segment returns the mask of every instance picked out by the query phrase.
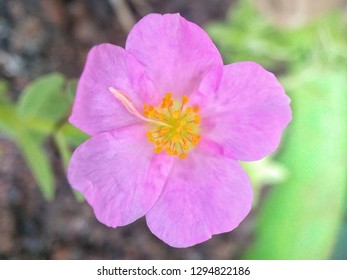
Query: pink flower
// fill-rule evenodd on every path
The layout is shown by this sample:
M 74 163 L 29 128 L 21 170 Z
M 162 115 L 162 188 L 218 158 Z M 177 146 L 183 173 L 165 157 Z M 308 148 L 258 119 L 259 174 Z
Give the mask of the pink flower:
M 110 227 L 124 226 L 145 215 L 148 226 L 155 235 L 168 244 L 175 247 L 187 247 L 205 241 L 213 235 L 230 231 L 237 227 L 250 211 L 252 200 L 252 191 L 249 179 L 238 162 L 258 160 L 271 153 L 278 147 L 283 130 L 291 120 L 290 100 L 273 74 L 253 62 L 240 62 L 224 66 L 220 54 L 206 33 L 196 25 L 184 19 L 178 14 L 150 14 L 138 22 L 129 34 L 125 49 L 109 44 L 102 44 L 93 48 L 89 53 L 84 71 L 80 79 L 70 122 L 92 136 L 73 153 L 68 172 L 68 178 L 73 187 L 83 193 L 99 221 Z

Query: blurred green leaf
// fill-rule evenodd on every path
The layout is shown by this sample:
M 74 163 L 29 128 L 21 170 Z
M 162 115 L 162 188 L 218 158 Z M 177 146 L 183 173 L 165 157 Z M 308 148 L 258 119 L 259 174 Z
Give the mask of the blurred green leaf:
M 252 162 L 242 162 L 241 165 L 246 171 L 251 181 L 254 193 L 253 204 L 253 208 L 257 205 L 262 188 L 267 185 L 274 184 L 282 183 L 287 177 L 287 171 L 285 167 L 272 159 L 274 158 L 270 156 L 260 160 Z
M 0 131 L 2 132 L 8 137 L 14 140 L 19 130 L 22 128 L 23 124 L 22 120 L 18 118 L 16 113 L 15 106 L 9 103 L 1 103 L 0 101 Z
M 333 259 L 346 260 L 347 258 L 347 211 L 345 214 L 345 220 L 340 229 L 338 240 L 333 253 L 332 258 Z
M 62 158 L 65 170 L 67 170 L 70 159 L 72 154 L 70 150 L 70 145 L 75 147 L 81 144 L 88 139 L 89 136 L 70 124 L 66 122 L 59 129 L 54 135 L 54 139 L 57 147 L 59 151 L 61 158 Z M 69 101 L 72 105 L 75 97 L 78 81 L 79 80 L 72 79 L 67 82 L 66 87 L 66 94 Z M 84 201 L 84 197 L 79 191 L 73 190 L 76 200 L 80 202 Z
M 56 132 L 54 136 L 54 140 L 59 152 L 61 158 L 62 158 L 64 166 L 64 169 L 67 170 L 70 159 L 72 154 L 69 147 L 68 143 L 65 138 L 64 135 L 61 130 L 60 130 Z M 76 199 L 80 202 L 84 201 L 84 199 L 83 195 L 79 192 L 75 190 L 73 190 Z
M 71 152 L 67 142 L 63 134 L 59 131 L 58 132 L 54 134 L 54 141 L 58 149 L 61 159 L 62 159 L 65 170 L 67 170 L 68 164 L 70 160 L 72 152 L 71 154 Z
M 86 200 L 85 199 L 83 195 L 83 194 L 78 191 L 74 189 L 72 189 L 73 191 L 73 195 L 74 193 L 75 198 L 78 202 L 82 202 Z
M 54 175 L 43 145 L 47 138 L 52 136 L 60 154 L 65 170 L 71 157 L 70 146 L 78 146 L 86 140 L 88 136 L 78 129 L 69 124 L 65 121 L 71 108 L 74 98 L 77 85 L 77 80 L 72 80 L 66 81 L 61 74 L 55 73 L 38 78 L 23 91 L 17 104 L 11 104 L 6 96 L 7 86 L 6 82 L 0 81 L 0 130 L 16 142 L 21 150 L 26 161 L 45 198 L 52 199 L 55 191 L 54 184 Z M 83 197 L 80 193 L 74 192 L 77 200 L 82 201 Z
M 250 259 L 326 259 L 330 257 L 335 242 L 337 237 L 343 214 L 347 184 L 346 172 L 347 168 L 347 137 L 346 133 L 347 121 L 347 109 L 346 80 L 343 73 L 328 71 L 322 72 L 320 68 L 315 68 L 310 71 L 315 74 L 291 94 L 292 99 L 293 117 L 284 152 L 280 159 L 290 172 L 288 181 L 272 189 L 260 212 L 255 232 L 255 242 L 249 249 L 244 257 Z
M 76 79 L 72 79 L 68 81 L 66 87 L 66 93 L 71 103 L 72 104 L 75 98 L 78 82 L 78 80 Z
M 314 60 L 319 59 L 328 63 L 334 63 L 342 65 L 346 65 L 347 61 L 346 49 L 347 45 L 345 39 L 347 35 L 342 12 L 333 12 L 326 16 L 319 18 L 315 21 L 301 28 L 293 29 L 278 29 L 271 25 L 269 21 L 261 15 L 251 3 L 251 1 L 239 1 L 238 5 L 232 10 L 226 22 L 213 23 L 206 26 L 207 31 L 219 48 L 226 63 L 238 61 L 254 61 L 259 63 L 269 69 L 283 71 L 288 69 L 299 68 L 309 60 Z
M 42 135 L 48 136 L 48 134 L 52 132 L 53 128 L 52 123 L 41 119 L 35 119 L 33 118 L 28 120 L 24 120 L 18 117 L 16 110 L 15 105 L 10 103 L 0 103 L 0 129 L 8 138 L 14 139 L 18 132 L 24 127 L 29 128 L 33 131 Z
M 46 119 L 36 118 L 31 118 L 25 120 L 21 119 L 25 124 L 27 128 L 37 133 L 41 134 L 42 137 L 46 137 L 50 136 L 53 132 L 55 128 L 56 124 L 53 123 L 53 122 L 45 120 Z
M 74 126 L 68 123 L 66 123 L 60 127 L 60 132 L 62 136 L 69 145 L 76 147 L 86 141 L 89 137 L 89 136 Z
M 60 74 L 54 73 L 39 78 L 29 85 L 23 92 L 20 97 L 17 108 L 18 116 L 28 121 L 28 124 L 34 123 L 38 120 L 42 120 L 53 125 L 57 123 L 65 117 L 70 107 L 70 101 L 64 91 L 65 78 Z
M 3 103 L 9 103 L 10 101 L 8 94 L 8 86 L 9 88 L 8 82 L 4 80 L 0 80 L 0 102 Z
M 31 133 L 25 130 L 23 130 L 17 138 L 17 142 L 30 169 L 34 177 L 37 182 L 40 189 L 45 198 L 49 200 L 53 199 L 55 191 L 54 182 L 54 177 L 50 162 L 46 154 L 43 144 L 38 137 Z

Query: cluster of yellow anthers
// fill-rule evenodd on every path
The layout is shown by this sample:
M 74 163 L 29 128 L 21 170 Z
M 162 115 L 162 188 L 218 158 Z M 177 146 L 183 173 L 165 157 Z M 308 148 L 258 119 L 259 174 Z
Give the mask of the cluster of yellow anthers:
M 199 129 L 200 120 L 199 107 L 195 106 L 187 106 L 188 101 L 188 97 L 184 96 L 180 99 L 173 99 L 171 93 L 167 93 L 159 107 L 157 108 L 144 104 L 144 114 L 142 115 L 136 108 L 126 94 L 112 87 L 109 87 L 109 91 L 115 96 L 132 115 L 148 123 L 152 127 L 147 132 L 147 136 L 150 142 L 154 143 L 156 153 L 160 153 L 162 151 L 166 151 L 168 154 L 182 158 L 186 158 L 187 152 L 195 146 L 200 140 Z
M 151 129 L 146 134 L 150 142 L 154 143 L 156 153 L 160 153 L 161 151 L 165 151 L 169 154 L 182 158 L 186 158 L 188 151 L 195 146 L 200 141 L 199 128 L 200 120 L 199 107 L 195 106 L 191 107 L 187 106 L 188 100 L 188 96 L 183 96 L 180 100 L 173 99 L 171 93 L 167 93 L 159 107 L 155 108 L 146 104 L 144 106 L 144 116 L 155 121 L 151 125 Z

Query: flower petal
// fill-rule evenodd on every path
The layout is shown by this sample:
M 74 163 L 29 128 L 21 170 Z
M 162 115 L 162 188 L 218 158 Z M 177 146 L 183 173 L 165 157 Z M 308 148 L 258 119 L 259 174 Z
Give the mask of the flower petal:
M 208 146 L 212 147 L 215 151 L 219 149 L 222 154 L 229 157 L 240 160 L 247 161 L 257 160 L 275 151 L 279 144 L 283 130 L 287 126 L 291 119 L 290 100 L 273 74 L 267 71 L 258 64 L 251 62 L 241 62 L 225 66 L 224 71 L 219 87 L 215 92 L 211 92 L 210 87 L 203 83 L 200 89 L 200 101 L 204 103 L 201 110 L 202 120 L 201 128 L 202 130 L 201 134 L 204 139 L 203 144 L 210 142 Z
M 186 160 L 181 160 L 179 164 L 175 164 L 161 195 L 153 207 L 146 215 L 147 223 L 150 229 L 155 235 L 168 244 L 175 247 L 186 247 L 191 246 L 209 239 L 212 235 L 230 231 L 237 227 L 250 211 L 253 196 L 250 183 L 246 174 L 237 162 L 224 157 L 216 156 L 195 152 L 191 152 Z
M 136 106 L 141 109 L 144 103 L 142 100 L 147 100 L 156 97 L 156 91 L 150 80 L 146 76 L 142 65 L 122 48 L 109 44 L 102 44 L 92 48 L 88 55 L 87 61 L 79 82 L 72 112 L 69 121 L 76 126 L 85 132 L 91 135 L 136 123 L 139 120 L 128 112 L 125 108 L 109 91 L 109 87 L 113 87 L 127 95 Z
M 139 61 L 145 65 L 148 74 L 155 82 L 160 94 L 171 92 L 176 96 L 188 95 L 196 90 L 201 80 L 211 67 L 218 65 L 223 65 L 221 57 L 217 49 L 205 31 L 196 25 L 184 19 L 178 14 L 167 14 L 163 15 L 155 14 L 150 14 L 139 21 L 130 32 L 126 44 L 126 50 L 133 54 Z
M 83 193 L 87 201 L 94 209 L 95 214 L 98 220 L 108 226 L 113 227 L 122 226 L 130 223 L 141 217 L 150 209 L 157 199 L 160 194 L 171 167 L 171 160 L 168 155 L 162 154 L 158 155 L 154 154 L 152 145 L 148 143 L 145 137 L 145 127 L 137 125 L 111 132 L 102 133 L 94 136 L 79 147 L 74 153 L 70 162 L 68 173 L 68 177 L 69 181 L 74 188 Z

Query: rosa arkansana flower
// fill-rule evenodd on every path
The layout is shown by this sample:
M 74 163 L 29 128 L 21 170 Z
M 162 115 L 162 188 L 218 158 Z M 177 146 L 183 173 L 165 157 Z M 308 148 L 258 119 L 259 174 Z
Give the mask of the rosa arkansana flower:
M 205 241 L 213 235 L 230 231 L 237 227 L 251 210 L 252 192 L 250 181 L 238 161 L 255 161 L 271 153 L 278 147 L 283 130 L 291 120 L 290 100 L 273 74 L 254 62 L 240 62 L 224 66 L 220 54 L 209 37 L 201 28 L 176 14 L 150 14 L 138 22 L 131 31 L 127 39 L 125 49 L 109 44 L 101 44 L 91 49 L 79 82 L 70 122 L 92 137 L 76 149 L 72 157 L 68 171 L 68 178 L 72 186 L 83 194 L 94 210 L 97 220 L 110 227 L 124 226 L 145 215 L 149 229 L 164 242 L 175 247 L 187 247 Z

